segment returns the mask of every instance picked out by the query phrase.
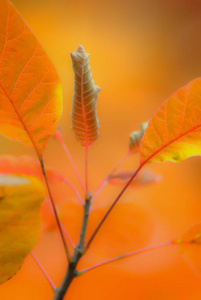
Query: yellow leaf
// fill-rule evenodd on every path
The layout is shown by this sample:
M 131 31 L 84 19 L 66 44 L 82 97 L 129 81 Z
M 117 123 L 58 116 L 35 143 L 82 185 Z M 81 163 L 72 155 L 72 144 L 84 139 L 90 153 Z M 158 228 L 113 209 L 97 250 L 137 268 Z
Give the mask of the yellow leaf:
M 201 155 L 201 77 L 192 81 L 185 86 L 181 88 L 165 101 L 155 114 L 150 121 L 147 129 L 142 139 L 140 149 L 140 156 L 141 164 L 144 163 L 154 161 L 161 162 L 168 161 L 179 162 L 193 155 Z
M 200 256 L 201 250 L 201 222 L 198 222 L 193 226 L 180 238 L 175 240 L 173 243 L 177 244 L 179 249 L 179 253 L 182 254 L 189 264 L 195 271 L 199 271 L 200 274 L 201 272 L 201 254 Z
M 82 146 L 87 147 L 91 145 L 98 137 L 98 131 L 99 125 L 97 117 L 96 109 L 97 99 L 99 94 L 100 88 L 94 84 L 90 70 L 89 59 L 89 55 L 85 52 L 83 47 L 80 45 L 75 52 L 71 53 L 72 62 L 75 75 L 75 81 L 73 99 L 73 105 L 71 114 L 72 120 L 72 127 L 76 139 Z
M 54 132 L 57 126 L 57 122 L 61 115 L 62 109 L 62 99 L 61 84 L 57 74 L 52 64 L 44 51 L 38 42 L 10 2 L 6 0 L 0 0 L 0 97 L 1 101 L 0 110 L 0 133 L 11 139 L 20 141 L 27 146 L 34 148 L 40 157 L 50 137 Z
M 0 178 L 0 267 L 0 285 L 9 279 L 18 271 L 22 264 L 24 259 L 33 248 L 38 240 L 41 228 L 40 215 L 40 205 L 45 196 L 45 189 L 41 181 L 34 177 L 27 176 L 1 175 Z

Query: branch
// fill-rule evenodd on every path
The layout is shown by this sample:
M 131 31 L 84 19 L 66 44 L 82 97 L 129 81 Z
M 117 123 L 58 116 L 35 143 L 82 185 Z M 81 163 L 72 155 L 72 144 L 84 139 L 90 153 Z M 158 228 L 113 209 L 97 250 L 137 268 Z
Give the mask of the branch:
M 166 246 L 175 244 L 171 241 L 161 244 L 149 247 L 148 247 L 138 250 L 125 254 L 121 255 L 111 259 L 105 261 L 95 265 L 82 270 L 77 272 L 77 277 L 82 275 L 87 272 L 99 267 L 106 265 L 119 260 L 132 256 L 146 252 L 160 248 Z
M 52 207 L 54 214 L 58 227 L 62 240 L 67 257 L 68 262 L 71 262 L 72 260 L 68 246 L 66 242 L 62 228 L 62 226 L 60 222 L 56 207 L 52 193 L 50 187 L 46 172 L 44 164 L 42 157 L 39 158 L 39 159 L 41 166 L 42 171 L 45 181 L 46 185 L 49 195 L 52 206 Z
M 56 288 L 56 287 L 53 282 L 50 278 L 48 274 L 47 274 L 45 270 L 37 258 L 33 251 L 30 252 L 30 253 L 35 262 L 42 272 L 47 280 L 51 286 L 53 290 L 54 292 Z
M 89 213 L 91 202 L 91 195 L 89 195 L 85 202 L 84 209 L 83 218 L 78 245 L 76 246 L 74 254 L 72 258 L 72 260 L 69 264 L 65 275 L 60 287 L 56 288 L 55 293 L 53 300 L 62 300 L 66 293 L 71 283 L 76 276 L 77 272 L 76 267 L 80 259 L 84 254 L 84 246 L 88 221 Z
M 59 132 L 59 136 L 56 137 L 57 141 L 60 143 L 67 155 L 74 169 L 80 183 L 84 191 L 85 189 L 85 187 L 78 170 L 71 155 L 69 150 L 66 145 L 63 138 L 62 132 L 60 128 L 59 129 L 58 127 L 57 132 Z

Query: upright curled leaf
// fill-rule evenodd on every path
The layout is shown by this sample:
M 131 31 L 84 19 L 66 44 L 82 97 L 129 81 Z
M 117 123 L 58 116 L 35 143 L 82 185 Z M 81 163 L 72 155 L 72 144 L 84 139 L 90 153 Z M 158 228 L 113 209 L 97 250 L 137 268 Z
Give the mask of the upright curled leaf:
M 72 123 L 72 127 L 76 139 L 82 146 L 87 147 L 91 145 L 98 138 L 98 134 L 99 123 L 97 117 L 96 109 L 97 99 L 99 94 L 100 88 L 94 84 L 90 70 L 89 59 L 89 55 L 84 50 L 83 46 L 80 45 L 75 52 L 72 52 L 71 55 L 75 77 L 72 112 L 71 111 Z
M 60 118 L 62 110 L 62 101 L 61 84 L 57 74 L 51 62 L 42 48 L 30 30 L 26 25 L 13 6 L 8 0 L 0 0 L 0 102 L 0 133 L 11 139 L 20 141 L 27 146 L 34 148 L 40 157 L 50 137 L 54 132 L 56 128 L 58 119 Z
M 129 150 L 133 152 L 137 152 L 139 149 L 140 143 L 146 129 L 148 125 L 148 122 L 145 122 L 141 124 L 140 129 L 139 131 L 133 131 L 130 135 L 129 146 Z

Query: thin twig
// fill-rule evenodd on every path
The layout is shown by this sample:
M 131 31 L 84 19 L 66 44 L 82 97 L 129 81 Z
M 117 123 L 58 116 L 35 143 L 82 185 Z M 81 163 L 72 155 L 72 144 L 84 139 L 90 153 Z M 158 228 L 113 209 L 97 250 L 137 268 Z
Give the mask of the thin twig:
M 85 194 L 86 192 L 85 199 L 89 198 L 88 197 L 88 146 L 86 146 L 85 149 Z
M 71 188 L 76 194 L 81 204 L 83 205 L 84 203 L 79 193 L 75 187 L 65 178 L 63 178 L 63 182 L 71 187 Z
M 80 175 L 78 170 L 72 157 L 69 150 L 66 145 L 64 141 L 63 136 L 61 131 L 60 129 L 60 134 L 59 141 L 68 157 L 74 169 L 78 179 L 84 191 L 85 191 L 85 187 Z
M 72 260 L 68 246 L 65 239 L 61 224 L 61 222 L 60 222 L 56 207 L 52 193 L 50 187 L 46 172 L 44 164 L 42 157 L 41 156 L 40 161 L 41 167 L 44 177 L 47 189 L 49 194 L 50 200 L 55 217 L 58 227 L 62 240 L 67 257 L 68 262 L 71 262 Z
M 54 291 L 56 290 L 56 286 L 55 285 L 45 270 L 37 258 L 33 251 L 30 252 L 30 253 L 35 262 L 42 272 L 49 283 L 53 290 Z
M 62 229 L 68 240 L 73 248 L 75 248 L 75 244 L 73 242 L 70 236 L 67 232 L 63 225 L 61 223 Z
M 107 176 L 103 178 L 101 182 L 98 186 L 93 194 L 94 196 L 92 198 L 92 203 L 96 197 L 97 197 L 104 187 L 108 182 L 110 175 L 112 175 L 119 166 L 129 157 L 132 152 L 130 150 L 118 163 Z
M 135 255 L 139 254 L 160 248 L 166 246 L 175 244 L 171 241 L 161 244 L 149 247 L 148 247 L 138 250 L 125 254 L 121 255 L 105 261 L 92 266 L 84 269 L 80 271 L 77 272 L 77 276 L 80 276 L 87 272 L 99 267 L 106 265 L 119 260 Z

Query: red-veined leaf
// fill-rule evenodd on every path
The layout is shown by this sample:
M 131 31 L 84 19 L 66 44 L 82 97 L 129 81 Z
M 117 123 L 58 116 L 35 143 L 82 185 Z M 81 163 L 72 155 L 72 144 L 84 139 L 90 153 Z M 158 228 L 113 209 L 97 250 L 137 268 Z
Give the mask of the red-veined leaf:
M 185 86 L 181 88 L 165 101 L 152 118 L 145 133 L 141 142 L 140 151 L 140 156 L 141 164 L 149 161 L 155 161 L 159 162 L 170 161 L 179 162 L 193 155 L 201 155 L 201 77 L 192 81 Z
M 34 148 L 40 157 L 47 143 L 49 138 L 54 132 L 56 128 L 58 119 L 60 118 L 62 110 L 62 97 L 60 80 L 52 64 L 44 51 L 30 30 L 26 25 L 13 6 L 8 0 L 0 0 L 0 97 L 1 101 L 0 110 L 0 133 L 11 139 L 20 141 L 27 146 Z
M 83 46 L 80 45 L 75 52 L 70 53 L 72 58 L 75 82 L 74 86 L 73 103 L 71 115 L 72 119 L 72 128 L 76 139 L 82 146 L 87 147 L 91 145 L 98 138 L 98 134 L 99 123 L 97 117 L 96 109 L 97 99 L 99 94 L 100 88 L 94 84 L 94 83 L 90 69 L 89 60 L 89 55 L 84 50 Z
M 140 173 L 139 172 L 135 178 L 128 187 L 130 188 L 143 187 L 147 185 L 159 182 L 161 180 L 161 176 L 154 173 L 152 170 L 148 169 L 144 169 Z M 122 170 L 120 171 L 115 173 L 109 176 L 109 183 L 113 185 L 118 186 L 124 187 L 125 185 L 133 175 L 136 172 L 134 171 L 126 170 Z
M 0 156 L 0 173 L 3 174 L 25 175 L 28 175 L 37 177 L 42 181 L 44 181 L 44 179 L 39 162 L 35 158 L 28 156 L 24 155 L 19 157 L 15 157 L 10 155 L 3 155 L 5 156 Z M 49 181 L 53 184 L 57 182 L 65 182 L 65 179 L 63 175 L 56 170 L 52 168 L 48 167 L 46 167 L 46 171 Z
M 1 175 L 0 178 L 0 266 L 1 264 L 0 273 L 0 285 L 9 279 L 18 271 L 22 264 L 24 259 L 34 247 L 39 237 L 41 228 L 40 215 L 40 205 L 45 196 L 45 189 L 43 183 L 36 178 L 28 176 L 22 177 L 10 175 Z

